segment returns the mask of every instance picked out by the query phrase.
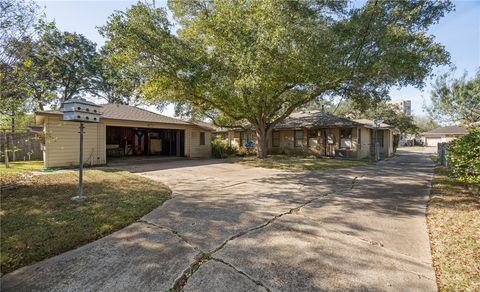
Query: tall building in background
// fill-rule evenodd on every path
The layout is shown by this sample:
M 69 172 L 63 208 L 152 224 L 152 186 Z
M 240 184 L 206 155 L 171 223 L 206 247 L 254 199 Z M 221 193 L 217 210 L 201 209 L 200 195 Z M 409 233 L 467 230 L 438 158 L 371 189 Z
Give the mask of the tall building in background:
M 387 103 L 395 106 L 399 109 L 398 110 L 408 115 L 411 115 L 411 100 L 391 100 L 393 101 L 388 101 Z

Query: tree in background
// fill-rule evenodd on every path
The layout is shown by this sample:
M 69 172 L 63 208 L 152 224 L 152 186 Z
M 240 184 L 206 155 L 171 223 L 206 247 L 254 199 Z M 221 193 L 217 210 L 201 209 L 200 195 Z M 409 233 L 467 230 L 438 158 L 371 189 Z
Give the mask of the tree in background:
M 39 12 L 37 4 L 33 1 L 17 0 L 0 0 L 0 63 L 5 64 L 12 65 L 18 62 L 19 55 L 14 55 L 10 54 L 10 49 L 13 42 L 34 36 L 37 32 L 39 22 L 42 18 Z
M 5 134 L 7 130 L 12 133 L 18 130 L 17 122 L 22 120 L 22 116 L 30 110 L 29 96 L 30 90 L 25 81 L 29 75 L 29 57 L 32 49 L 31 42 L 46 25 L 42 17 L 38 12 L 38 7 L 34 2 L 24 1 L 0 0 L 0 116 L 0 124 Z
M 448 122 L 459 123 L 465 125 L 472 124 L 476 122 L 480 122 L 480 68 L 473 79 L 467 80 L 466 72 L 460 79 L 451 78 L 448 73 L 438 77 L 434 85 L 431 94 L 431 99 L 432 105 L 427 109 L 432 117 L 441 121 Z
M 99 69 L 98 64 L 95 60 L 97 57 L 96 44 L 86 38 L 81 34 L 58 31 L 60 30 L 54 28 L 47 31 L 41 36 L 39 45 L 44 47 L 44 51 L 48 53 L 48 57 L 55 68 L 56 79 L 55 82 L 57 89 L 58 102 L 63 102 L 74 97 L 82 96 L 88 93 L 94 93 L 96 89 L 94 85 L 97 77 Z
M 436 128 L 440 127 L 440 124 L 434 120 L 430 117 L 422 117 L 414 116 L 414 123 L 418 128 L 419 132 L 427 132 Z
M 437 43 L 427 32 L 429 27 L 453 8 L 449 1 L 367 1 L 362 7 L 356 8 L 344 1 L 319 1 L 315 0 L 293 1 L 262 0 L 234 1 L 185 0 L 167 2 L 179 28 L 174 35 L 165 10 L 140 3 L 123 12 L 114 13 L 102 30 L 108 45 L 123 57 L 137 63 L 147 71 L 146 80 L 142 85 L 145 98 L 154 101 L 170 101 L 182 105 L 184 109 L 202 113 L 213 118 L 216 124 L 232 124 L 248 121 L 256 131 L 258 157 L 263 158 L 267 153 L 267 136 L 277 124 L 298 108 L 313 100 L 330 96 L 342 96 L 361 104 L 384 99 L 391 86 L 422 86 L 425 77 L 430 74 L 432 67 L 448 63 L 449 57 L 443 46 Z
M 397 106 L 383 102 L 375 103 L 365 107 L 356 103 L 352 100 L 346 100 L 336 105 L 332 103 L 325 107 L 326 111 L 336 115 L 343 116 L 352 119 L 367 119 L 371 120 L 378 119 L 382 119 L 385 123 L 395 127 L 403 134 L 414 134 L 418 133 L 420 129 L 415 121 L 415 117 L 404 113 L 398 110 Z
M 141 82 L 141 69 L 134 62 L 125 62 L 124 59 L 115 54 L 110 53 L 108 46 L 103 46 L 96 60 L 98 68 L 98 73 L 95 85 L 96 95 L 102 98 L 109 103 L 116 103 L 130 105 L 137 105 L 141 103 L 141 98 L 142 94 L 140 86 Z

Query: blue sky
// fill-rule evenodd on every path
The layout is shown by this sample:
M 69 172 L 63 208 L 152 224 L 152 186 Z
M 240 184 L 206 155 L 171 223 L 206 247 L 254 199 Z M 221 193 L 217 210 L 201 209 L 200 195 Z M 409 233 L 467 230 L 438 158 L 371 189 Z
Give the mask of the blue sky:
M 480 65 L 480 1 L 455 1 L 456 10 L 445 17 L 437 24 L 431 27 L 430 32 L 435 36 L 437 41 L 443 44 L 450 53 L 452 62 L 457 67 L 456 75 L 460 76 L 464 71 L 468 72 L 469 76 L 473 76 Z M 36 1 L 44 9 L 47 19 L 55 21 L 60 30 L 81 33 L 99 45 L 104 43 L 96 28 L 105 24 L 109 16 L 116 10 L 124 10 L 138 1 Z M 390 95 L 393 99 L 412 99 L 412 109 L 414 114 L 423 116 L 423 105 L 429 102 L 429 93 L 431 80 L 427 80 L 425 89 L 417 89 L 412 87 L 400 88 L 392 88 Z M 435 68 L 434 73 L 438 74 L 451 70 L 446 67 Z M 166 0 L 156 0 L 157 6 L 166 6 Z M 163 113 L 172 116 L 173 112 L 172 107 L 168 107 Z

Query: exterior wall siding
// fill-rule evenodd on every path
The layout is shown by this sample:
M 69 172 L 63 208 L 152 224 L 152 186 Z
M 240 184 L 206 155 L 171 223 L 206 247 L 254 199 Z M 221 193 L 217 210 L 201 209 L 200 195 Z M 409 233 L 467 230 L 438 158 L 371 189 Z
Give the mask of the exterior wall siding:
M 106 164 L 106 126 L 133 127 L 150 128 L 173 129 L 185 130 L 185 156 L 196 158 L 205 158 L 210 157 L 211 151 L 211 145 L 210 140 L 211 132 L 187 125 L 181 125 L 115 120 L 109 120 L 105 119 L 99 123 L 85 123 L 84 142 L 84 164 L 89 165 L 101 165 Z M 79 165 L 79 123 L 75 122 L 69 122 L 61 120 L 59 116 L 49 116 L 44 118 L 44 130 L 46 137 L 43 156 L 44 158 L 44 167 L 67 167 Z M 200 145 L 200 132 L 205 132 L 205 145 Z
M 79 123 L 63 121 L 55 117 L 48 117 L 45 122 L 46 141 L 44 151 L 44 167 L 56 167 L 61 166 L 66 167 L 79 165 Z M 106 163 L 105 130 L 105 124 L 99 123 L 86 123 L 84 131 L 84 164 L 89 165 L 101 165 Z
M 359 128 L 358 131 L 361 136 L 360 139 L 360 143 L 358 143 L 357 150 L 357 158 L 362 159 L 362 158 L 366 158 L 370 156 L 371 146 L 370 140 L 371 141 L 370 129 L 364 128 Z
M 190 157 L 195 158 L 205 158 L 210 157 L 211 153 L 211 145 L 209 137 L 210 137 L 210 132 L 195 129 L 189 131 L 190 135 L 189 143 L 190 147 Z M 201 131 L 205 133 L 205 143 L 204 145 L 200 145 L 200 135 Z
M 303 135 L 302 146 L 296 148 L 294 144 L 295 140 L 294 136 L 295 130 L 291 129 L 286 129 L 278 130 L 279 134 L 279 147 L 273 147 L 273 136 L 271 133 L 267 138 L 268 149 L 270 154 L 283 154 L 287 155 L 306 154 L 310 154 L 318 156 L 333 156 L 337 155 L 339 150 L 344 150 L 343 154 L 345 158 L 362 159 L 367 158 L 373 154 L 374 150 L 374 133 L 372 129 L 364 127 L 352 128 L 352 144 L 350 148 L 340 148 L 340 132 L 341 128 L 321 128 L 317 129 L 317 146 L 312 146 L 308 145 L 308 129 L 302 129 Z M 379 130 L 378 134 L 383 136 L 384 145 L 381 150 L 381 155 L 386 156 L 392 156 L 394 151 L 393 142 L 393 131 L 389 129 Z M 225 143 L 234 147 L 238 147 L 240 140 L 240 131 L 229 131 Z

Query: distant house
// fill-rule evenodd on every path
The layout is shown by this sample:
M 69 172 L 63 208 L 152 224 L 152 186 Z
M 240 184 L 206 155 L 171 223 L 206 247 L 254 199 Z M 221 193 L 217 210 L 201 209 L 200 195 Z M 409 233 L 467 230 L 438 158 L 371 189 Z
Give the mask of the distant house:
M 133 106 L 114 104 L 104 104 L 101 109 L 102 115 L 99 123 L 87 123 L 85 127 L 84 148 L 84 163 L 92 165 L 101 165 L 107 163 L 110 157 L 143 156 L 203 157 L 209 157 L 211 153 L 210 139 L 213 128 L 205 125 L 168 117 Z M 79 124 L 75 122 L 63 121 L 63 112 L 56 110 L 36 112 L 36 124 L 42 126 L 45 134 L 45 140 L 43 149 L 44 167 L 50 167 L 79 165 Z
M 421 136 L 423 137 L 424 145 L 430 147 L 436 147 L 438 143 L 444 143 L 449 142 L 468 133 L 467 129 L 463 127 L 457 126 L 449 126 L 445 127 L 440 127 L 427 132 L 422 133 Z
M 382 156 L 391 156 L 394 151 L 393 136 L 399 132 L 391 125 L 381 124 L 377 130 L 372 120 L 352 120 L 317 111 L 310 111 L 292 114 L 282 122 L 275 126 L 271 134 L 268 138 L 268 150 L 270 154 L 311 154 L 319 156 L 342 157 L 356 159 L 366 158 L 374 154 L 375 137 L 380 144 Z M 230 146 L 242 149 L 248 141 L 256 141 L 255 132 L 251 130 L 231 129 L 217 129 L 216 134 L 221 135 L 223 140 Z

